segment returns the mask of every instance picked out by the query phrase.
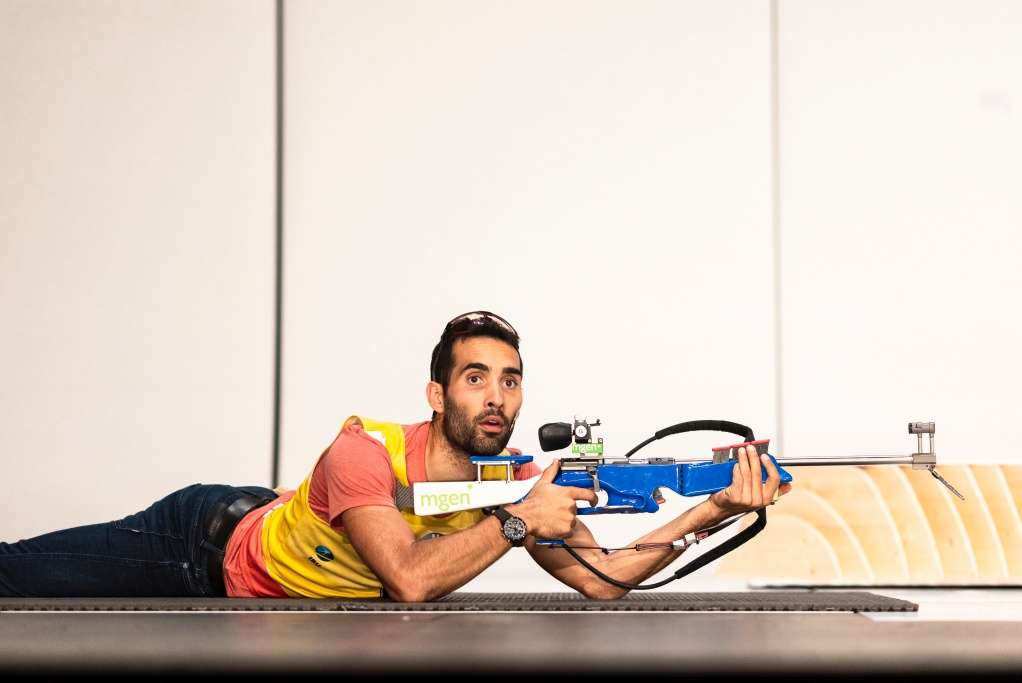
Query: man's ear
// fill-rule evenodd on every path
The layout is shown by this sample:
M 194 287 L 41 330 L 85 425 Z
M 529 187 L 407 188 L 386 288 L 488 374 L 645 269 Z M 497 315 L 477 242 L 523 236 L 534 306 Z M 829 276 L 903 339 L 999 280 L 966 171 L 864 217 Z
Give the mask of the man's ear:
M 442 385 L 437 382 L 430 381 L 426 387 L 426 394 L 428 403 L 434 412 L 439 413 L 444 413 L 444 391 Z

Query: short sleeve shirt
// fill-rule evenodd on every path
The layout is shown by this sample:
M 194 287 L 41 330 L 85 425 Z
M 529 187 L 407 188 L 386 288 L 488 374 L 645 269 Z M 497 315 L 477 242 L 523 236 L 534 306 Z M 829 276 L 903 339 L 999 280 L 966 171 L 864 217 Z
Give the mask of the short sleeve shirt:
M 340 432 L 331 445 L 321 456 L 314 469 L 309 486 L 309 501 L 312 511 L 335 529 L 344 532 L 340 516 L 347 510 L 355 507 L 375 505 L 395 508 L 395 479 L 386 447 L 354 423 Z M 224 570 L 225 586 L 230 597 L 287 597 L 286 593 L 268 574 L 262 551 L 262 521 L 268 510 L 285 503 L 293 497 L 295 491 L 287 491 L 268 505 L 252 511 L 240 522 L 231 536 L 225 553 Z M 403 426 L 406 444 L 406 467 L 410 484 L 427 481 L 425 455 L 431 422 L 427 421 Z M 536 463 L 527 463 L 514 469 L 515 479 L 522 480 L 541 474 Z

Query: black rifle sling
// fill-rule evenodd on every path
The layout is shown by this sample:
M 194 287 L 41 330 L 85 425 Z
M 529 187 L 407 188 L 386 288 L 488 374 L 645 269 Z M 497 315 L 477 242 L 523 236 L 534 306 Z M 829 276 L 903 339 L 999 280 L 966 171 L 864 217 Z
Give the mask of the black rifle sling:
M 573 547 L 567 545 L 559 546 L 567 551 L 582 565 L 602 580 L 615 586 L 631 590 L 645 590 L 657 588 L 682 578 L 741 546 L 752 538 L 766 527 L 766 510 L 762 508 L 756 511 L 757 520 L 748 527 L 725 542 L 705 553 L 676 571 L 672 576 L 658 582 L 644 585 L 627 583 L 618 580 L 605 574 L 593 566 L 578 554 Z
M 757 519 L 748 527 L 723 543 L 688 563 L 666 579 L 652 584 L 642 585 L 619 581 L 602 573 L 585 560 L 570 546 L 562 546 L 581 564 L 601 579 L 615 586 L 632 590 L 641 590 L 657 588 L 684 577 L 736 549 L 753 538 L 765 528 L 767 519 L 765 507 L 756 511 Z M 671 435 L 695 431 L 717 431 L 735 434 L 750 442 L 755 439 L 753 430 L 748 426 L 725 420 L 695 420 L 677 424 L 657 431 L 654 436 L 639 444 L 625 455 L 626 459 L 641 448 L 656 440 Z M 726 525 L 710 531 L 710 535 L 721 529 Z
M 679 579 L 693 572 L 739 547 L 750 540 L 764 529 L 766 525 L 766 511 L 764 507 L 756 511 L 757 519 L 748 527 L 723 543 L 690 562 L 674 573 L 673 578 Z
M 725 420 L 694 420 L 680 423 L 657 431 L 654 435 L 634 447 L 623 456 L 628 459 L 636 452 L 652 442 L 671 435 L 695 431 L 717 431 L 734 434 L 743 438 L 747 442 L 755 440 L 753 430 L 748 426 Z

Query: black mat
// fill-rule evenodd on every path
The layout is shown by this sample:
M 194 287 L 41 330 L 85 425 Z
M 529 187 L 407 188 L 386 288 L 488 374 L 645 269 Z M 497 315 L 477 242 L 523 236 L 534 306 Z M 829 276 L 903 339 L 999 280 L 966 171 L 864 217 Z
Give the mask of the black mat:
M 915 603 L 865 592 L 801 591 L 710 592 L 704 593 L 635 593 L 614 601 L 590 600 L 573 593 L 455 593 L 435 602 L 421 603 L 402 603 L 379 600 L 200 598 L 14 598 L 0 599 L 0 611 L 277 611 L 398 612 L 471 612 L 494 611 L 528 612 L 541 611 L 576 612 L 669 611 L 719 611 L 908 612 L 919 611 Z

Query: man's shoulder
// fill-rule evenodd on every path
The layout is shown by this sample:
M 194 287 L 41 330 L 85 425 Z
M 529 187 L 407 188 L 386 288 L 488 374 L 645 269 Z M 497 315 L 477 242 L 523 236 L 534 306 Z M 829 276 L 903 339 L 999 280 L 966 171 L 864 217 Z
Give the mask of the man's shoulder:
M 384 439 L 379 435 L 366 431 L 361 424 L 348 424 L 343 427 L 329 448 L 331 459 L 353 457 L 363 457 L 367 456 L 389 458 Z
M 362 453 L 371 452 L 389 458 L 387 447 L 387 439 L 383 432 L 367 429 L 359 420 L 350 420 L 343 425 L 331 447 L 331 451 L 336 450 L 340 453 Z M 420 441 L 424 444 L 430 421 L 399 425 L 404 433 L 406 448 Z
M 345 425 L 314 468 L 313 475 L 314 486 L 317 481 L 341 481 L 350 484 L 368 479 L 381 482 L 390 480 L 393 475 L 391 458 L 383 441 L 377 438 L 359 425 Z

